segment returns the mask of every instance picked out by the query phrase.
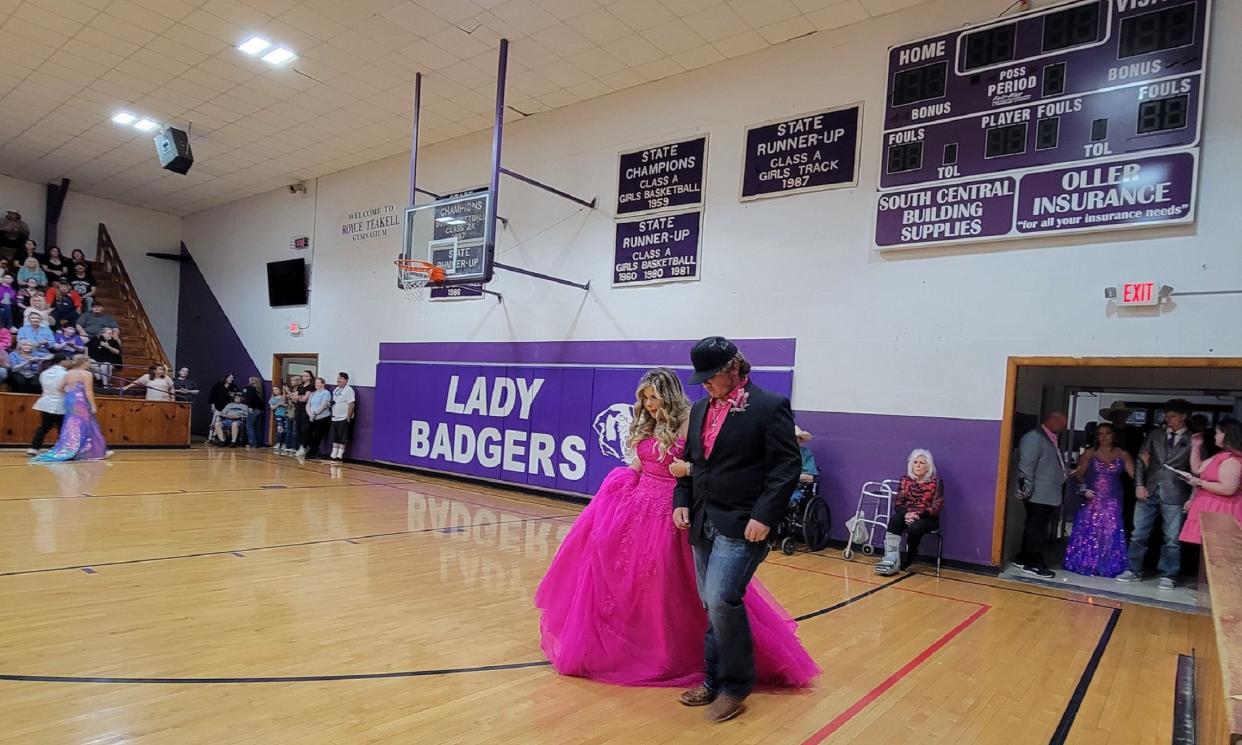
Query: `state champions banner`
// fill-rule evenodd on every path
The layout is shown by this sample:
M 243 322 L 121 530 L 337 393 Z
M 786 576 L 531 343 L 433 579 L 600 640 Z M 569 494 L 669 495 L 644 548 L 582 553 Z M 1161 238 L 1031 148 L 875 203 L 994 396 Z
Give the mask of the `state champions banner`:
M 592 495 L 612 469 L 626 465 L 633 456 L 626 442 L 638 380 L 651 367 L 664 366 L 676 369 L 692 401 L 704 396 L 701 386 L 689 386 L 689 351 L 694 341 L 595 341 L 583 342 L 381 343 L 377 369 L 373 458 L 399 465 L 580 495 Z M 736 340 L 755 369 L 751 376 L 757 384 L 787 396 L 791 394 L 795 341 L 791 339 Z

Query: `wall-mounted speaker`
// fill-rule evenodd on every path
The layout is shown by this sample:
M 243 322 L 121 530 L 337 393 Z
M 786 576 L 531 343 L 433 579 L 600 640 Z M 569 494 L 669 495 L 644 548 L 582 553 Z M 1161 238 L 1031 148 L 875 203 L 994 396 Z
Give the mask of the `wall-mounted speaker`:
M 154 137 L 158 157 L 163 168 L 183 175 L 187 173 L 194 161 L 187 132 L 170 126 L 165 128 Z

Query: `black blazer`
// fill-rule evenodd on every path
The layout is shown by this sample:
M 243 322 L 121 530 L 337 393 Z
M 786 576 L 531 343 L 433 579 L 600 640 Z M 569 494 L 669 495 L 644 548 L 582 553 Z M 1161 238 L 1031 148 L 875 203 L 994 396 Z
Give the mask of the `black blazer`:
M 710 398 L 701 399 L 691 409 L 684 459 L 692 464 L 692 475 L 678 480 L 674 494 L 674 507 L 689 507 L 691 514 L 690 542 L 702 542 L 704 517 L 708 516 L 721 535 L 742 539 L 748 521 L 753 518 L 774 530 L 783 517 L 790 498 L 797 486 L 802 464 L 800 449 L 795 436 L 791 407 L 788 399 L 748 383 L 745 389 L 749 395 L 746 410 L 727 413 L 710 458 L 704 456 L 702 444 L 702 430 Z

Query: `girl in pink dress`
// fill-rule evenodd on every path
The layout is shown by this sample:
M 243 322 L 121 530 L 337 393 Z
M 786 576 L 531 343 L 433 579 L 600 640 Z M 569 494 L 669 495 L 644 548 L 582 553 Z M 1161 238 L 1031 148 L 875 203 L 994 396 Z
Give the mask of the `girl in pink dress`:
M 676 373 L 661 367 L 646 374 L 638 385 L 634 420 L 629 429 L 629 443 L 636 455 L 629 468 L 618 468 L 608 475 L 561 545 L 533 599 L 541 612 L 541 647 L 559 673 L 615 684 L 637 686 L 688 686 L 702 681 L 704 673 L 703 640 L 707 625 L 706 613 L 698 595 L 693 557 L 684 532 L 676 529 L 672 520 L 674 476 L 670 471 L 682 453 L 690 406 Z M 807 686 L 820 670 L 796 638 L 796 623 L 755 579 L 743 598 L 751 626 L 759 684 L 771 686 Z
M 1191 468 L 1199 476 L 1188 480 L 1195 488 L 1186 507 L 1188 514 L 1179 537 L 1181 541 L 1198 544 L 1202 543 L 1201 528 L 1201 515 L 1205 512 L 1214 512 L 1230 514 L 1242 524 L 1242 422 L 1228 420 L 1218 423 L 1214 431 L 1216 445 L 1222 450 L 1206 461 L 1200 461 L 1201 436 L 1197 435 L 1192 445 Z

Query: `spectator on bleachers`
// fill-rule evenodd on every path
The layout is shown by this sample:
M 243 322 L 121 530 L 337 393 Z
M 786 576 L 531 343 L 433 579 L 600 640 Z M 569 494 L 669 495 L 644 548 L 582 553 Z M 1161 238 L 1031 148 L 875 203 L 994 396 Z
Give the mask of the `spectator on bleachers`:
M 36 262 L 41 264 L 37 241 L 28 238 L 16 254 L 16 260 L 19 264 L 23 264 L 31 258 L 35 258 Z
M 176 378 L 174 380 L 174 393 L 178 401 L 191 401 L 199 392 L 198 384 L 190 378 L 190 371 L 188 367 L 182 366 L 178 371 Z
M 17 328 L 15 323 L 16 313 L 19 309 L 18 304 L 17 292 L 12 283 L 13 279 L 12 274 L 4 273 L 0 275 L 0 325 L 7 329 Z
M 43 320 L 43 325 L 49 329 L 54 331 L 55 326 L 52 316 L 52 310 L 40 294 L 39 296 L 35 296 L 30 299 L 30 305 L 23 312 L 23 325 L 29 325 L 31 317 L 35 315 L 41 316 Z
M 17 279 L 20 284 L 28 285 L 28 280 L 35 279 L 37 287 L 46 287 L 48 283 L 47 275 L 43 271 L 37 259 L 33 256 L 26 259 L 22 264 L 18 272 Z
M 75 267 L 79 265 L 85 267 L 86 276 L 93 278 L 93 269 L 90 263 L 87 259 L 82 249 L 78 248 L 71 252 L 70 264 Z
M 80 315 L 77 320 L 77 326 L 82 333 L 91 338 L 99 337 L 105 329 L 111 330 L 113 337 L 119 339 L 119 325 L 115 318 L 107 313 L 101 302 L 96 301 L 91 310 Z
M 231 402 L 225 405 L 220 411 L 216 421 L 215 431 L 218 441 L 221 445 L 225 445 L 225 424 L 227 423 L 231 432 L 231 439 L 228 444 L 229 447 L 237 447 L 240 433 L 248 412 L 248 408 L 243 400 L 243 393 L 238 390 L 232 393 Z
M 58 246 L 51 246 L 48 250 L 45 258 L 42 263 L 44 271 L 47 275 L 50 282 L 54 284 L 69 278 L 69 265 L 64 259 Z
M 87 353 L 94 364 L 93 368 L 104 387 L 111 385 L 113 368 L 122 364 L 122 348 L 119 340 L 115 339 L 110 328 L 105 327 L 99 336 L 90 338 L 87 344 Z
M 56 323 L 56 327 L 60 326 L 63 321 L 67 321 L 72 324 L 76 324 L 77 319 L 81 312 L 81 298 L 71 288 L 68 282 L 62 280 L 55 287 L 48 290 L 46 301 L 51 314 Z
M 34 298 L 41 297 L 45 298 L 45 292 L 39 288 L 35 279 L 31 279 L 23 283 L 18 282 L 18 307 L 21 311 L 21 315 L 15 315 L 15 325 L 20 325 L 19 321 L 24 317 L 25 310 L 29 308 Z
M 163 364 L 153 365 L 152 371 L 125 386 L 121 390 L 122 394 L 132 388 L 137 387 L 143 387 L 146 393 L 145 398 L 149 401 L 174 401 L 173 393 L 174 385 L 173 379 L 167 375 L 167 369 Z
M 11 390 L 18 393 L 40 393 L 38 378 L 41 362 L 48 357 L 37 355 L 30 341 L 19 341 L 16 349 L 8 355 L 8 380 Z
M 7 355 L 13 346 L 14 338 L 12 333 L 8 327 L 0 326 L 0 351 L 7 361 Z M 0 369 L 5 369 L 4 365 L 0 365 Z M 3 382 L 3 378 L 0 378 L 0 382 Z
M 31 310 L 27 315 L 27 324 L 20 329 L 17 336 L 18 343 L 29 342 L 39 355 L 50 356 L 55 340 L 53 330 L 44 324 L 45 316 L 40 312 Z
M 55 333 L 55 341 L 54 348 L 59 351 L 71 356 L 78 354 L 85 354 L 88 339 L 81 335 L 73 324 L 63 319 Z
M 20 213 L 11 210 L 6 212 L 4 219 L 0 223 L 0 253 L 10 258 L 24 245 L 30 234 L 30 228 L 22 219 Z
M 73 291 L 77 293 L 82 300 L 82 309 L 85 313 L 90 311 L 95 301 L 96 285 L 93 279 L 88 272 L 88 267 L 81 264 L 73 264 L 72 273 L 67 275 Z

